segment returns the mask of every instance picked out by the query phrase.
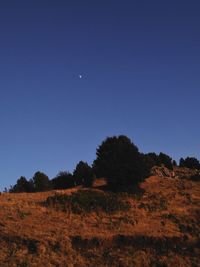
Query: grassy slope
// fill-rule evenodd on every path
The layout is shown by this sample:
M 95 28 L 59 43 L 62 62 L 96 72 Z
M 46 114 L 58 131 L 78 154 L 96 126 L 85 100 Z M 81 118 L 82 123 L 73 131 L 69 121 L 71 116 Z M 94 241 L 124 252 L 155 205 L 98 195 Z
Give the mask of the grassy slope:
M 119 266 L 145 266 L 200 266 L 200 261 L 198 257 L 200 253 L 200 226 L 199 222 L 200 212 L 200 182 L 166 178 L 151 176 L 141 186 L 145 193 L 141 196 L 132 196 L 128 198 L 132 209 L 110 215 L 103 212 L 79 215 L 60 211 L 45 207 L 42 203 L 49 196 L 55 194 L 55 191 L 31 194 L 0 194 L 0 266 L 4 267 L 9 266 L 47 266 Z M 60 192 L 68 194 L 77 189 Z

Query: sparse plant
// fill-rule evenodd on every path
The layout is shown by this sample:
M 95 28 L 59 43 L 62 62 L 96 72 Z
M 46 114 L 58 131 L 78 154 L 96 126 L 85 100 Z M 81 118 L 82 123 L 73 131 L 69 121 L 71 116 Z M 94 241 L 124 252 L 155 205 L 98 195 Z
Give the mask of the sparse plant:
M 26 212 L 19 209 L 17 209 L 17 213 L 21 220 L 22 219 L 23 219 L 31 214 L 31 212 Z
M 153 194 L 149 195 L 149 200 L 151 200 L 147 203 L 141 202 L 138 206 L 138 208 L 142 208 L 150 212 L 153 212 L 159 210 L 167 210 L 167 199 L 165 197 Z

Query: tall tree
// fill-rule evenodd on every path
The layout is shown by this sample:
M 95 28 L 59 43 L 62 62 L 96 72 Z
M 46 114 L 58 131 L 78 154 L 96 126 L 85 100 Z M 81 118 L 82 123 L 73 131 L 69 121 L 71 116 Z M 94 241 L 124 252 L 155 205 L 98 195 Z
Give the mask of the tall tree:
M 171 169 L 173 168 L 172 159 L 171 157 L 166 154 L 165 154 L 161 152 L 160 153 L 158 157 L 159 159 L 159 165 L 163 164 L 165 166 L 170 169 Z
M 23 176 L 21 176 L 17 181 L 17 183 L 12 187 L 11 188 L 9 191 L 14 193 L 25 192 L 33 192 L 34 190 L 33 185 L 31 181 L 27 181 L 27 179 Z
M 144 175 L 144 162 L 142 156 L 139 152 L 137 147 L 133 144 L 129 138 L 123 135 L 118 136 L 109 137 L 105 140 L 102 143 L 97 149 L 96 153 L 97 157 L 94 163 L 94 168 L 98 177 L 104 177 L 107 179 L 107 183 L 110 188 L 115 191 L 128 190 L 136 184 L 141 181 Z
M 181 158 L 180 161 L 179 166 L 182 167 L 186 167 L 192 169 L 200 169 L 200 164 L 199 160 L 194 157 L 186 157 L 185 159 Z
M 93 170 L 88 164 L 87 162 L 80 161 L 77 165 L 73 173 L 74 179 L 77 184 L 81 184 L 87 187 L 90 187 L 92 184 L 94 179 L 94 175 Z
M 34 174 L 33 179 L 34 187 L 36 192 L 47 191 L 51 189 L 51 183 L 47 175 L 42 172 L 39 172 L 39 171 Z

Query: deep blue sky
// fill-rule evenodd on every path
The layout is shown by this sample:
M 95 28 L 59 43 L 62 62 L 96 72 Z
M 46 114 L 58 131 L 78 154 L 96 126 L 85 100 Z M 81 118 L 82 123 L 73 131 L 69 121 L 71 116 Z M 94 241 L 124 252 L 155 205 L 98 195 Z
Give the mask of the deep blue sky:
M 98 1 L 90 0 L 2 0 L 0 6 L 0 189 L 15 183 L 21 174 L 31 179 L 35 171 L 40 170 L 52 178 L 61 170 L 72 171 L 79 160 L 92 162 L 95 157 L 96 147 L 108 136 L 123 134 L 128 135 L 142 152 L 154 151 L 167 153 L 177 160 L 181 156 L 194 156 L 200 158 L 200 104 L 200 1 L 196 0 L 156 0 L 119 0 L 104 0 Z M 81 80 L 79 74 L 84 75 Z

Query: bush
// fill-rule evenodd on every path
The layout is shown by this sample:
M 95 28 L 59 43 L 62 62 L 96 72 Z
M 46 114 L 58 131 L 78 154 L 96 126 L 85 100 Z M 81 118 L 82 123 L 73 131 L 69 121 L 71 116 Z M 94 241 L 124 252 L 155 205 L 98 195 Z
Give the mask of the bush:
M 68 172 L 59 172 L 57 176 L 53 179 L 51 181 L 53 189 L 64 189 L 71 188 L 75 186 L 75 182 L 72 174 Z
M 159 166 L 163 165 L 168 168 L 171 169 L 173 169 L 173 166 L 176 166 L 176 162 L 175 160 L 173 161 L 171 157 L 166 154 L 162 153 L 161 151 L 159 155 L 155 154 L 157 153 L 152 152 L 151 153 L 143 154 L 143 158 L 147 174 L 147 175 L 150 174 L 151 169 L 155 166 Z
M 153 166 L 159 165 L 159 158 L 157 154 L 153 152 L 149 152 L 151 153 L 144 154 L 144 158 L 147 166 L 150 168 L 155 167 Z
M 186 167 L 192 169 L 200 169 L 200 162 L 194 157 L 188 157 L 184 159 L 182 158 L 180 159 L 179 166 L 182 167 Z
M 47 191 L 51 189 L 51 183 L 47 175 L 43 173 L 38 171 L 38 172 L 35 173 L 33 177 L 34 188 L 36 192 L 38 192 Z
M 114 191 L 125 191 L 130 190 L 133 186 L 138 184 L 144 176 L 144 162 L 142 156 L 139 152 L 137 147 L 133 144 L 129 138 L 121 135 L 122 136 L 116 136 L 107 138 L 98 148 L 96 153 L 97 157 L 93 164 L 95 169 L 97 177 L 104 177 L 107 179 L 107 183 L 109 188 Z
M 12 193 L 28 192 L 34 192 L 34 188 L 33 181 L 31 180 L 28 181 L 25 177 L 21 176 L 17 181 L 17 182 L 14 186 L 10 188 L 9 192 Z
M 92 186 L 92 184 L 94 179 L 94 175 L 93 170 L 86 162 L 80 161 L 77 165 L 75 169 L 73 174 L 74 178 L 75 181 L 77 185 L 82 185 L 88 187 Z
M 158 157 L 159 163 L 159 165 L 163 165 L 162 164 L 166 167 L 170 169 L 173 169 L 172 158 L 166 154 L 165 154 L 161 152 L 160 153 Z
M 128 202 L 125 202 L 119 194 L 97 191 L 89 190 L 80 190 L 70 195 L 57 194 L 53 196 L 48 197 L 46 201 L 46 205 L 52 207 L 54 207 L 63 211 L 71 211 L 74 213 L 88 212 L 92 212 L 103 211 L 107 213 L 111 213 L 119 211 L 127 210 L 130 206 Z

